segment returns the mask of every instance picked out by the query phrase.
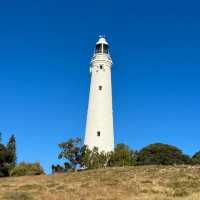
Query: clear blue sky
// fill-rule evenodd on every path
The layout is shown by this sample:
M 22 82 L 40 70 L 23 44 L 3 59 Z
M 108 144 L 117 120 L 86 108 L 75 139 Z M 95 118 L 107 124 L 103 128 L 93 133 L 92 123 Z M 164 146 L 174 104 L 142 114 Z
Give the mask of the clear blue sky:
M 57 155 L 59 150 L 57 144 L 72 137 L 78 136 L 83 137 L 84 133 L 90 80 L 89 65 L 95 43 L 99 34 L 105 34 L 112 46 L 112 57 L 114 61 L 113 72 L 113 101 L 116 143 L 125 142 L 134 149 L 139 149 L 150 143 L 159 142 L 174 144 L 190 155 L 200 149 L 200 14 L 198 1 L 152 1 L 146 0 L 136 1 L 130 0 L 118 1 L 114 0 L 88 1 L 66 1 L 52 0 L 12 1 L 1 1 L 0 10 L 0 130 L 3 134 L 4 142 L 6 142 L 11 133 L 15 133 L 17 140 L 18 161 L 40 161 L 46 170 L 50 171 L 51 164 L 58 163 Z

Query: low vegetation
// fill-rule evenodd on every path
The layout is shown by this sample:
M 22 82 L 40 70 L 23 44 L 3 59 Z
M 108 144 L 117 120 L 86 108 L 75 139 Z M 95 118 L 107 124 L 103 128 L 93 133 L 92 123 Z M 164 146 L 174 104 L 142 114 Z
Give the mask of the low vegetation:
M 111 167 L 124 166 L 150 165 L 193 165 L 200 164 L 200 152 L 198 152 L 192 157 L 185 154 L 178 148 L 172 145 L 157 143 L 148 145 L 139 151 L 135 151 L 131 149 L 128 145 L 122 144 L 116 144 L 114 151 L 110 152 L 99 152 L 98 148 L 94 147 L 91 151 L 88 147 L 84 145 L 82 147 L 81 138 L 74 138 L 76 139 L 71 139 L 63 143 L 59 144 L 61 151 L 58 157 L 60 159 L 64 159 L 64 166 L 56 165 L 52 165 L 52 173 L 75 171 L 78 169 L 95 169 Z
M 51 175 L 30 176 L 6 178 L 0 178 L 0 199 L 3 200 L 200 200 L 200 166 L 187 166 L 183 165 L 175 166 L 153 166 L 149 165 L 146 166 L 116 167 L 112 168 L 89 170 Z
M 17 165 L 16 146 L 16 140 L 14 135 L 11 135 L 7 144 L 5 146 L 2 142 L 1 133 L 0 134 L 0 177 L 14 176 L 37 175 L 44 174 L 44 171 L 42 167 L 39 162 L 32 163 L 22 162 L 18 164 Z
M 22 162 L 20 163 L 13 168 L 10 173 L 11 176 L 22 176 L 39 175 L 44 174 L 44 171 L 39 162 L 32 163 Z

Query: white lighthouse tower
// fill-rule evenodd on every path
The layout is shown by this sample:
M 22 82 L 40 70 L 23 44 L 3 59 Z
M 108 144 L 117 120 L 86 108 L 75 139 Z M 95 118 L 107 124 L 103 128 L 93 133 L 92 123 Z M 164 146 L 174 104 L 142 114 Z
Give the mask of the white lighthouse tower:
M 112 98 L 111 70 L 112 62 L 109 52 L 109 45 L 104 37 L 100 37 L 96 45 L 93 57 L 91 63 L 90 71 L 91 73 L 91 80 L 89 100 L 87 120 L 86 127 L 85 139 L 84 144 L 88 146 L 90 150 L 94 147 L 98 147 L 99 151 L 104 151 L 106 152 L 114 150 L 114 138 L 113 121 Z

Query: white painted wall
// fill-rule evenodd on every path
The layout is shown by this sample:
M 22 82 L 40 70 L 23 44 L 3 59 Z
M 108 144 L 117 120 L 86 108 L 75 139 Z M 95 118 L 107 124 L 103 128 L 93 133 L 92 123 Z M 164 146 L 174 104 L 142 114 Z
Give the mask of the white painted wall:
M 113 122 L 112 99 L 111 71 L 112 61 L 109 54 L 97 53 L 99 54 L 94 54 L 91 64 L 91 80 L 89 100 L 88 111 L 86 126 L 85 140 L 84 143 L 86 145 L 91 149 L 94 147 L 98 147 L 99 151 L 104 151 L 106 152 L 114 150 L 114 137 Z M 100 136 L 96 135 L 99 130 L 100 132 Z M 100 69 L 100 65 L 102 65 L 104 69 Z M 99 86 L 102 86 L 102 90 L 99 90 Z

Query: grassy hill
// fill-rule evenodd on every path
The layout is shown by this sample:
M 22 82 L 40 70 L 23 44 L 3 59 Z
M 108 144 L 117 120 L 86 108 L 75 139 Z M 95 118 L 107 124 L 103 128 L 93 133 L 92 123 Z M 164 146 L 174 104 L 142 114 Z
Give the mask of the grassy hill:
M 21 177 L 7 178 L 0 178 L 0 199 L 5 200 L 172 200 L 170 199 L 179 200 L 200 200 L 200 166 L 153 166 L 140 166 L 136 167 L 112 168 L 107 169 L 93 170 L 63 174 Z

